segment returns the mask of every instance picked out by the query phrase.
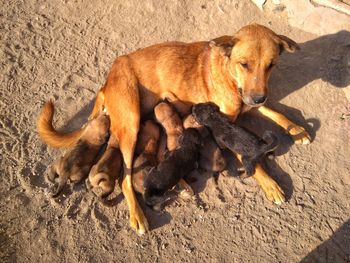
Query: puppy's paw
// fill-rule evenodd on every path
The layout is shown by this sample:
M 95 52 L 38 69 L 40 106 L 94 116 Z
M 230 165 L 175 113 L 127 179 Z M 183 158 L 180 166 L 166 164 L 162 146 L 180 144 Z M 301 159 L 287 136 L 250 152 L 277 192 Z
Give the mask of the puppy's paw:
M 293 139 L 296 144 L 304 144 L 302 145 L 310 144 L 311 142 L 311 137 L 308 133 L 303 127 L 296 125 L 294 125 L 288 129 L 288 132 L 289 134 Z
M 183 199 L 188 199 L 192 197 L 193 195 L 194 197 L 194 192 L 191 186 L 183 179 L 182 178 L 179 182 L 180 187 L 183 189 L 179 194 L 179 197 Z

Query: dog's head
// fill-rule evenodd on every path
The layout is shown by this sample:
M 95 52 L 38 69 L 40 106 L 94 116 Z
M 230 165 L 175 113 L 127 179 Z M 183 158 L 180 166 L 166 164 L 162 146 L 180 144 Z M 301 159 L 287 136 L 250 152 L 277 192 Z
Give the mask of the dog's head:
M 237 86 L 242 98 L 243 102 L 247 105 L 254 107 L 260 106 L 267 100 L 267 85 L 270 74 L 273 67 L 277 62 L 280 54 L 284 51 L 293 52 L 300 48 L 294 41 L 283 35 L 278 35 L 271 30 L 264 26 L 256 24 L 252 24 L 242 28 L 233 36 L 224 36 L 213 40 L 212 43 L 216 46 L 222 47 L 222 55 L 228 59 L 227 68 L 228 73 Z
M 213 113 L 218 112 L 220 111 L 218 106 L 212 103 L 201 103 L 194 105 L 192 108 L 192 114 L 196 121 L 205 126 L 206 120 L 208 120 Z

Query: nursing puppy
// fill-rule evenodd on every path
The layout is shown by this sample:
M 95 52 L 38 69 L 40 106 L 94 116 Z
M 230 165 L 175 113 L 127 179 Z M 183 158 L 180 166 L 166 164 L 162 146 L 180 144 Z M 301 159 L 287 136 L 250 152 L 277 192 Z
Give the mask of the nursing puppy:
M 97 117 L 89 121 L 81 137 L 72 149 L 67 152 L 62 156 L 52 165 L 48 178 L 52 182 L 58 182 L 57 188 L 52 192 L 52 197 L 57 197 L 64 187 L 68 179 L 72 182 L 79 182 L 87 176 L 102 146 L 106 141 L 108 135 L 110 124 L 109 117 L 103 113 L 100 113 Z
M 101 158 L 99 160 L 91 169 L 88 177 L 86 181 L 86 185 L 88 189 L 92 191 L 104 204 L 107 204 L 106 199 L 114 190 L 116 181 L 119 177 L 122 166 L 122 159 L 121 154 L 119 148 L 114 147 L 115 136 L 110 136 L 107 147 Z
M 166 134 L 162 133 L 160 140 L 157 157 L 158 161 L 159 162 L 163 161 L 166 151 L 172 151 L 179 147 L 179 139 L 182 134 L 184 130 L 183 123 L 178 113 L 172 104 L 167 102 L 160 102 L 154 109 L 154 114 L 157 121 L 164 129 L 165 133 Z M 178 185 L 184 190 L 180 192 L 180 197 L 187 198 L 194 195 L 194 192 L 190 185 L 183 179 L 181 178 Z M 177 106 L 184 107 L 184 103 L 177 102 Z
M 144 123 L 141 127 L 140 133 L 138 137 L 138 140 L 135 152 L 139 155 L 135 160 L 133 166 L 132 182 L 134 190 L 139 193 L 143 195 L 145 191 L 144 182 L 146 176 L 151 168 L 157 165 L 157 160 L 158 142 L 160 135 L 159 127 L 154 122 L 149 120 Z
M 200 148 L 199 160 L 198 163 L 200 168 L 207 171 L 216 172 L 221 172 L 225 169 L 227 164 L 226 160 L 222 154 L 221 150 L 216 143 L 210 133 L 208 129 L 202 125 L 199 124 L 194 118 L 192 114 L 190 114 L 183 120 L 183 124 L 184 128 L 196 128 L 199 132 L 201 136 L 202 141 L 202 145 Z
M 266 131 L 263 136 L 263 140 L 262 140 L 252 133 L 245 129 L 230 122 L 228 118 L 224 116 L 216 105 L 209 103 L 199 103 L 201 104 L 194 105 L 192 109 L 192 113 L 196 121 L 201 124 L 204 125 L 210 129 L 218 145 L 223 148 L 227 148 L 233 152 L 242 155 L 242 162 L 246 176 L 251 176 L 254 174 L 256 165 L 264 155 L 271 152 L 277 148 L 278 144 L 277 138 L 270 131 Z
M 183 177 L 187 175 L 196 168 L 196 163 L 198 158 L 199 148 L 201 143 L 200 136 L 195 129 L 190 128 L 183 131 L 178 140 L 178 147 L 175 149 L 166 153 L 163 161 L 153 168 L 150 171 L 146 177 L 144 183 L 145 190 L 144 199 L 147 205 L 154 207 L 165 202 L 166 197 L 165 193 L 176 185 Z
M 181 118 L 180 117 L 176 111 L 172 106 L 172 105 L 166 102 L 161 102 L 163 103 L 159 103 L 154 109 L 154 112 L 156 120 L 161 124 L 165 131 L 167 138 L 167 147 L 169 151 L 171 151 L 175 149 L 178 145 L 178 140 L 184 130 Z

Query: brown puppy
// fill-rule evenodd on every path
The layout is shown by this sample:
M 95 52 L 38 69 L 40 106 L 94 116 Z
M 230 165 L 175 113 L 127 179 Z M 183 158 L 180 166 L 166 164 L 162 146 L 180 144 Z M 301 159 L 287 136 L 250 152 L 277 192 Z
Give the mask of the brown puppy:
M 160 134 L 159 128 L 154 122 L 149 120 L 144 123 L 141 128 L 136 149 L 136 153 L 140 155 L 135 159 L 133 166 L 133 171 L 132 180 L 133 186 L 135 191 L 143 195 L 145 190 L 144 185 L 144 180 L 146 175 L 147 175 L 150 168 L 157 165 L 157 160 L 158 142 Z
M 102 146 L 106 141 L 110 125 L 109 117 L 103 113 L 101 113 L 95 118 L 89 121 L 86 126 L 84 132 L 74 147 L 57 160 L 52 166 L 48 177 L 50 181 L 54 182 L 58 181 L 58 186 L 51 196 L 56 197 L 61 192 L 68 179 L 72 182 L 79 182 L 87 176 Z M 45 108 L 53 107 L 52 102 L 45 104 Z
M 185 129 L 190 128 L 196 128 L 199 132 L 201 136 L 202 142 L 202 146 L 200 147 L 199 162 L 199 167 L 207 171 L 218 172 L 222 172 L 226 167 L 226 160 L 222 154 L 220 149 L 212 137 L 210 133 L 207 128 L 199 124 L 194 118 L 192 114 L 190 114 L 183 120 L 183 125 Z
M 165 131 L 167 138 L 167 147 L 169 151 L 171 151 L 175 149 L 178 145 L 178 139 L 183 132 L 184 128 L 183 127 L 182 122 L 180 117 L 176 111 L 169 103 L 163 102 L 161 103 L 160 103 L 154 108 L 154 112 L 156 120 L 161 124 Z
M 102 156 L 97 163 L 91 169 L 88 177 L 86 181 L 86 185 L 88 189 L 92 191 L 95 195 L 99 197 L 102 202 L 106 204 L 106 197 L 111 194 L 114 190 L 115 185 L 120 173 L 122 166 L 122 161 L 121 154 L 119 149 L 115 147 L 115 140 L 114 136 L 111 136 L 106 149 Z
M 141 118 L 152 111 L 155 105 L 164 98 L 168 98 L 182 115 L 189 114 L 191 104 L 211 102 L 219 106 L 221 112 L 229 116 L 232 122 L 237 118 L 243 108 L 257 107 L 261 113 L 282 127 L 294 138 L 295 142 L 305 144 L 310 143 L 310 136 L 303 128 L 295 124 L 282 115 L 268 108 L 263 105 L 267 97 L 267 84 L 273 65 L 277 63 L 280 53 L 285 50 L 292 53 L 299 48 L 297 44 L 286 36 L 276 34 L 265 26 L 254 24 L 244 27 L 232 36 L 225 36 L 209 41 L 191 43 L 171 42 L 151 46 L 117 58 L 114 63 L 103 88 L 98 92 L 94 108 L 91 117 L 95 116 L 101 106 L 105 107 L 111 119 L 111 134 L 116 136 L 125 163 L 122 190 L 130 210 L 130 225 L 140 234 L 145 233 L 148 228 L 147 220 L 142 210 L 138 204 L 132 186 L 131 174 L 135 148 L 140 125 Z M 77 141 L 83 132 L 84 128 L 69 134 L 63 134 L 56 131 L 52 125 L 52 115 L 39 115 L 38 130 L 44 141 L 54 147 L 66 147 Z M 254 177 L 265 193 L 268 199 L 279 204 L 284 201 L 284 193 L 275 181 L 263 170 L 261 166 L 257 165 Z M 177 108 L 178 101 L 184 102 L 188 107 Z M 170 93 L 172 98 L 167 97 Z

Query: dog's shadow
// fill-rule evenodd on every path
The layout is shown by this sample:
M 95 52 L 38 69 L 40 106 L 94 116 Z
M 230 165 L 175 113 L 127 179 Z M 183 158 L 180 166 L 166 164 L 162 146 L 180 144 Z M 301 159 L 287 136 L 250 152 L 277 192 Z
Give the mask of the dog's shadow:
M 299 44 L 301 50 L 294 53 L 283 53 L 278 63 L 272 73 L 269 83 L 269 93 L 268 106 L 283 114 L 294 122 L 304 127 L 309 133 L 313 140 L 317 135 L 317 130 L 322 126 L 315 111 L 313 118 L 305 119 L 300 110 L 281 104 L 280 101 L 289 95 L 303 88 L 312 81 L 320 79 L 331 84 L 336 87 L 343 88 L 350 84 L 350 33 L 347 31 L 340 31 L 340 32 L 319 37 L 315 39 Z M 288 135 L 284 134 L 280 128 L 270 122 L 261 118 L 242 116 L 238 122 L 254 131 L 262 132 L 268 129 L 276 132 L 280 140 L 280 146 L 275 154 L 281 155 L 287 152 L 293 143 L 292 139 Z M 274 161 L 267 164 L 272 175 L 283 187 L 286 193 L 287 199 L 291 197 L 293 190 L 293 186 L 292 179 Z M 85 123 L 93 107 L 94 100 L 92 100 L 71 118 L 61 130 L 66 131 L 74 130 Z M 200 191 L 205 188 L 206 180 L 211 176 L 206 176 L 195 190 Z M 164 222 L 168 221 L 170 217 L 165 217 Z M 313 98 L 308 98 L 308 104 Z
M 350 262 L 350 220 L 348 220 L 340 227 L 336 230 L 332 228 L 327 219 L 328 225 L 333 234 L 330 238 L 318 246 L 302 259 L 299 263 L 318 262 Z

